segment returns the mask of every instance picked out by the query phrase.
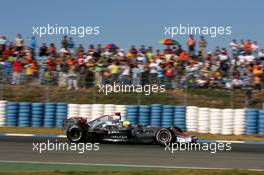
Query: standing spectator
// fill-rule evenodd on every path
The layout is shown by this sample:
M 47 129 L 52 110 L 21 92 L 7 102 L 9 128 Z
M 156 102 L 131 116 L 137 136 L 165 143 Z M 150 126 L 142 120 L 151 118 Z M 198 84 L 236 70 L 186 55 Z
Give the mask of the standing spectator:
M 51 43 L 49 49 L 49 54 L 53 56 L 57 55 L 56 54 L 56 51 L 57 49 L 54 43 Z
M 204 37 L 205 36 L 200 36 L 200 38 L 199 45 L 202 57 L 205 58 L 206 56 L 206 49 L 207 43 Z
M 41 57 L 50 55 L 48 53 L 48 46 L 47 48 L 46 43 L 43 43 L 39 50 L 39 56 Z
M 258 52 L 258 56 L 260 61 L 264 61 L 264 49 L 262 49 Z
M 26 83 L 30 82 L 33 78 L 34 72 L 33 68 L 33 64 L 31 63 L 29 63 L 24 66 L 25 68 L 25 79 Z
M 239 76 L 235 76 L 231 83 L 233 88 L 235 89 L 239 89 L 243 87 L 242 86 L 244 85 L 244 83 L 240 78 Z
M 174 68 L 172 63 L 168 64 L 165 68 L 165 71 L 164 76 L 165 74 L 166 88 L 168 89 L 172 89 L 173 87 L 174 72 Z
M 244 51 L 245 43 L 243 39 L 241 39 L 239 45 L 238 43 L 238 48 L 239 54 Z
M 113 62 L 108 68 L 110 71 L 111 75 L 111 79 L 112 83 L 116 82 L 118 79 L 119 74 L 120 70 L 120 66 L 119 62 Z
M 252 45 L 250 40 L 247 40 L 245 44 L 244 45 L 244 49 L 246 53 L 246 54 L 251 55 L 252 53 Z
M 56 68 L 59 73 L 58 78 L 59 76 L 58 82 L 59 80 L 58 85 L 60 87 L 66 87 L 67 85 L 67 68 L 68 68 L 66 63 L 65 60 L 62 60 L 57 62 L 57 66 Z
M 130 65 L 129 67 L 128 63 L 125 63 L 122 67 L 121 78 L 121 82 L 125 84 L 126 85 L 130 84 Z
M 13 71 L 13 75 L 12 84 L 15 85 L 15 84 L 18 85 L 21 83 L 21 79 L 22 67 L 22 62 L 17 58 L 15 58 L 15 59 L 12 66 Z
M 31 54 L 34 58 L 35 57 L 35 53 L 37 48 L 37 41 L 35 37 L 33 36 L 31 39 L 30 47 L 31 49 Z
M 229 47 L 231 48 L 233 57 L 237 55 L 238 53 L 238 47 L 239 47 L 235 39 L 233 39 L 232 42 L 229 43 Z
M 70 37 L 67 45 L 68 47 L 68 51 L 69 49 L 70 54 L 74 54 L 74 50 L 75 44 L 72 37 Z
M 138 52 L 134 45 L 132 45 L 128 53 L 128 57 L 135 58 L 136 57 Z
M 256 89 L 261 90 L 261 77 L 263 73 L 262 67 L 259 65 L 255 66 L 254 65 L 252 73 L 253 75 L 253 82 Z
M 196 43 L 194 38 L 193 35 L 190 35 L 186 42 L 187 46 L 188 46 L 188 50 L 190 55 L 194 55 L 195 53 L 195 45 Z
M 135 63 L 132 68 L 132 84 L 135 86 L 142 84 L 140 83 L 140 79 L 141 75 L 140 77 L 141 71 L 139 67 L 138 67 L 137 63 Z
M 66 89 L 70 90 L 75 89 L 73 90 L 78 90 L 77 75 L 76 70 L 76 66 L 74 65 L 70 65 L 67 78 L 68 78 L 68 88 Z
M 252 51 L 255 56 L 256 56 L 259 50 L 259 45 L 258 47 L 257 41 L 255 41 L 253 42 L 251 48 L 252 46 Z
M 7 38 L 6 40 L 5 36 L 1 36 L 0 39 L 0 54 L 1 54 L 6 50 Z
M 102 83 L 102 69 L 103 71 L 102 66 L 103 66 L 101 62 L 98 60 L 95 65 L 95 85 L 98 86 L 96 85 L 101 85 Z
M 3 61 L 4 71 L 4 77 L 5 83 L 9 83 L 7 84 L 11 83 L 12 73 L 12 63 L 9 59 L 5 59 L 4 63 Z
M 47 72 L 48 83 L 51 84 L 49 83 L 55 84 L 55 72 L 56 64 L 51 56 L 50 55 L 47 61 L 46 62 L 47 66 L 47 70 L 46 74 Z
M 61 42 L 61 48 L 67 49 L 68 47 L 68 40 L 67 36 L 63 36 L 63 38 Z
M 164 85 L 164 71 L 162 63 L 159 63 L 158 66 L 157 70 L 157 74 L 158 84 L 160 85 Z
M 17 36 L 15 40 L 16 51 L 22 51 L 24 46 L 24 40 L 21 35 L 22 34 L 17 34 Z
M 78 55 L 79 54 L 83 54 L 84 52 L 84 48 L 82 44 L 79 44 L 79 45 L 76 50 L 76 54 Z
M 155 60 L 151 60 L 149 66 L 149 81 L 152 85 L 153 84 L 157 82 L 157 72 L 158 66 Z
M 79 81 L 78 85 L 79 83 L 80 88 L 86 88 L 87 86 L 86 79 L 88 71 L 88 68 L 83 64 L 82 64 L 77 67 L 78 69 L 78 73 Z

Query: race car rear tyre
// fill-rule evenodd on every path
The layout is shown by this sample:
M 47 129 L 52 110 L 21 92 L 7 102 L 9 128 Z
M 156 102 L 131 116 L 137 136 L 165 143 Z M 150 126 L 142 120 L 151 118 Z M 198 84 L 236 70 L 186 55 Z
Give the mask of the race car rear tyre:
M 173 139 L 173 136 L 171 132 L 167 129 L 161 129 L 157 132 L 156 136 L 156 140 L 159 144 L 164 145 L 168 143 L 171 143 Z
M 85 140 L 85 131 L 82 126 L 74 124 L 75 125 L 70 125 L 67 129 L 66 133 L 67 137 L 68 138 L 70 142 L 77 143 L 86 141 Z

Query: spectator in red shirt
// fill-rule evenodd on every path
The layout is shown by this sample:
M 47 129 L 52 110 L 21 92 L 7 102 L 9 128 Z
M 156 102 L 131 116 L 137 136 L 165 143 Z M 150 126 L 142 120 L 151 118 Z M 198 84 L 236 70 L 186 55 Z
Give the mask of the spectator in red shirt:
M 53 61 L 51 56 L 50 56 L 47 61 L 46 64 L 47 64 L 48 74 L 49 79 L 52 84 L 54 79 L 55 79 L 54 72 L 56 67 L 56 63 Z
M 21 82 L 21 78 L 22 66 L 22 62 L 20 60 L 16 59 L 13 63 L 12 65 L 13 75 L 12 84 L 20 84 Z
M 188 47 L 189 53 L 190 55 L 194 55 L 195 53 L 195 45 L 196 43 L 194 38 L 193 35 L 190 35 L 186 42 L 186 43 Z

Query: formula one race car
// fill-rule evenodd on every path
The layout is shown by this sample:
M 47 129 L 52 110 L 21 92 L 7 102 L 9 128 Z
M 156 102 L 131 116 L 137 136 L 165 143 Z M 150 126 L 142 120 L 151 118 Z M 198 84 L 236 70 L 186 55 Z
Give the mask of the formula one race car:
M 168 143 L 176 142 L 195 143 L 199 139 L 195 136 L 190 136 L 185 133 L 178 127 L 165 128 L 149 126 L 132 125 L 127 121 L 122 121 L 120 113 L 116 113 L 113 115 L 104 115 L 93 120 L 88 122 L 85 118 L 79 117 L 67 119 L 66 124 L 66 134 L 69 141 L 77 143 L 80 142 L 117 142 L 134 143 L 155 144 L 155 143 L 159 144 L 164 145 Z

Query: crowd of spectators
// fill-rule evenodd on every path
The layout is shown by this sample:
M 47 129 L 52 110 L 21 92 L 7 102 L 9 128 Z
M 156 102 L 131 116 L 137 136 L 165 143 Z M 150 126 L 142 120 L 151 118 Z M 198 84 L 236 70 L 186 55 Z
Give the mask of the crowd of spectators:
M 153 84 L 164 84 L 167 89 L 184 88 L 205 88 L 209 87 L 216 88 L 224 88 L 228 89 L 235 88 L 251 87 L 257 89 L 264 89 L 264 50 L 260 49 L 256 41 L 244 40 L 236 41 L 232 40 L 226 48 L 217 47 L 210 51 L 207 48 L 208 43 L 203 36 L 196 40 L 192 35 L 188 37 L 183 47 L 181 45 L 169 46 L 160 46 L 166 48 L 163 50 L 155 50 L 151 47 L 147 47 L 143 45 L 138 48 L 132 45 L 128 52 L 112 44 L 108 47 L 98 44 L 97 46 L 91 45 L 87 48 L 81 44 L 76 45 L 73 38 L 65 36 L 62 38 L 60 48 L 53 43 L 47 44 L 44 43 L 39 46 L 35 37 L 30 38 L 27 45 L 22 35 L 18 34 L 13 42 L 9 40 L 4 36 L 0 36 L 0 75 L 1 83 L 16 85 L 17 84 L 32 84 L 51 85 L 63 87 L 70 89 L 88 88 L 100 84 L 118 83 L 138 85 Z M 187 49 L 184 49 L 185 45 Z

